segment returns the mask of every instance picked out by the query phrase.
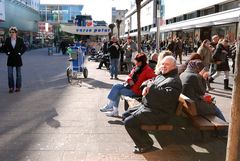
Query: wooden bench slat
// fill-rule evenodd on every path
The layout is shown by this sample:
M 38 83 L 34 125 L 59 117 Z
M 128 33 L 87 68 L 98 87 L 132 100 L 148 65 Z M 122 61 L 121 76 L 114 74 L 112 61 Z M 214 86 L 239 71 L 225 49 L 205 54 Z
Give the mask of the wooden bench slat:
M 213 124 L 207 120 L 200 116 L 194 116 L 196 117 L 192 117 L 191 119 L 195 127 L 196 126 L 198 129 L 203 130 L 215 130 L 215 128 L 214 124 Z
M 228 127 L 230 125 L 228 123 L 222 120 L 216 116 L 212 115 L 208 115 L 206 116 L 202 116 L 205 118 L 211 122 L 211 123 L 215 125 L 216 129 L 224 129 Z

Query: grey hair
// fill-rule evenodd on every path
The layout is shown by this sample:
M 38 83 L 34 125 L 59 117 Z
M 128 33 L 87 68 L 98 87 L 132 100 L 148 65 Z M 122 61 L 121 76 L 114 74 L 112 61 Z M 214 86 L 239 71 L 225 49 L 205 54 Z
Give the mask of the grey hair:
M 161 60 L 159 59 L 156 66 L 155 70 L 155 74 L 158 74 L 156 75 L 160 74 L 161 70 L 160 72 L 160 67 L 162 63 L 163 62 L 167 60 L 170 60 L 176 68 L 177 62 L 176 64 L 176 60 L 173 56 L 169 55 L 168 55 L 166 56 Z

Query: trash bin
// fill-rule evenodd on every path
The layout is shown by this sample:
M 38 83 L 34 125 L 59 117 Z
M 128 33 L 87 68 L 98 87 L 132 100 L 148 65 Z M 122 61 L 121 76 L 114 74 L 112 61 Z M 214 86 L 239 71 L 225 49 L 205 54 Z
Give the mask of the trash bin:
M 54 48 L 50 47 L 48 49 L 48 55 L 53 55 L 53 49 Z

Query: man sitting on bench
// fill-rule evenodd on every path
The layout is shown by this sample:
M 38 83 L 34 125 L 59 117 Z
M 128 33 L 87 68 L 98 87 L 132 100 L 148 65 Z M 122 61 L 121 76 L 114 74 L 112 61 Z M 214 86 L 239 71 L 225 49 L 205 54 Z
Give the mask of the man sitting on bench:
M 133 152 L 136 153 L 143 153 L 149 151 L 153 149 L 153 141 L 148 134 L 147 131 L 141 129 L 141 125 L 149 125 L 164 124 L 168 122 L 171 118 L 175 116 L 176 110 L 178 103 L 179 96 L 182 90 L 182 86 L 181 81 L 178 75 L 175 58 L 172 56 L 167 56 L 163 58 L 163 61 L 159 60 L 157 65 L 160 69 L 156 69 L 158 76 L 155 78 L 147 81 L 143 83 L 144 88 L 142 93 L 143 97 L 142 102 L 137 110 L 129 114 L 129 116 L 124 119 L 125 128 L 136 145 Z M 158 64 L 161 63 L 161 65 Z

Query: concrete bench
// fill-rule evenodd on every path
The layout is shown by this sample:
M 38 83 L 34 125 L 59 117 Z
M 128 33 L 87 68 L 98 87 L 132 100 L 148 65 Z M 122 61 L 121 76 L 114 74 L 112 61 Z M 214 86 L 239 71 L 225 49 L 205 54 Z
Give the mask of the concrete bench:
M 179 97 L 179 104 L 176 110 L 176 116 L 178 116 L 182 115 L 188 118 L 192 124 L 192 126 L 200 130 L 200 131 L 203 136 L 203 131 L 217 131 L 228 128 L 228 123 L 220 119 L 214 115 L 210 115 L 202 116 L 197 114 L 195 102 L 189 98 L 182 94 Z M 160 125 L 142 125 L 142 129 L 149 131 L 156 130 L 160 130 L 169 131 L 173 130 L 174 126 L 175 125 L 169 124 L 162 124 Z M 133 107 L 140 103 L 140 101 L 139 101 L 134 98 L 126 97 L 122 97 L 124 101 L 124 107 L 126 111 L 129 108 Z

